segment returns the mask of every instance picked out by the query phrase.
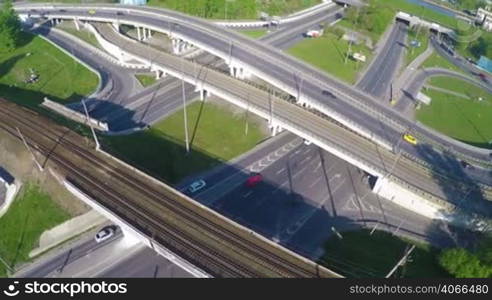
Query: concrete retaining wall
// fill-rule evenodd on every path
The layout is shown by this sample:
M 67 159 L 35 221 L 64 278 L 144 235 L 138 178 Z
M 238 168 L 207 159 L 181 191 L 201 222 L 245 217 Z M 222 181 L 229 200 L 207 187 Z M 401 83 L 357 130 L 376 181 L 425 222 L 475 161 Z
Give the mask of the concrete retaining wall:
M 487 230 L 490 226 L 490 221 L 474 215 L 462 212 L 455 206 L 447 202 L 439 203 L 428 199 L 408 189 L 403 187 L 396 183 L 391 181 L 384 177 L 382 177 L 377 180 L 373 190 L 376 194 L 406 209 L 428 218 L 447 222 L 456 226 L 468 229 L 474 231 L 482 231 Z
M 87 119 L 86 115 L 79 112 L 68 107 L 50 100 L 46 97 L 41 105 L 49 109 L 66 117 L 67 118 L 83 124 L 87 123 Z M 95 128 L 103 132 L 108 131 L 108 124 L 100 121 L 93 118 L 89 117 L 88 122 Z
M 17 193 L 20 189 L 21 185 L 19 182 L 15 182 L 10 184 L 6 182 L 3 178 L 0 177 L 0 184 L 4 184 L 6 188 L 6 192 L 5 197 L 3 204 L 0 208 L 0 217 L 4 215 L 8 210 L 8 209 L 14 200 Z

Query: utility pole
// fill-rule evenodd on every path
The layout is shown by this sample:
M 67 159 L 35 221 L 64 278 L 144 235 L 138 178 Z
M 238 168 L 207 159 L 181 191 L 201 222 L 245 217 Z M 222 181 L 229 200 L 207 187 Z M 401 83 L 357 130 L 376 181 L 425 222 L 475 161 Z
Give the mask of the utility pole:
M 38 161 L 33 151 L 32 150 L 29 146 L 26 140 L 18 127 L 16 127 L 16 129 L 24 144 L 32 156 L 34 161 L 36 164 L 38 168 L 41 172 L 43 171 L 43 167 L 42 166 Z
M 182 93 L 183 107 L 184 117 L 184 121 L 185 139 L 186 151 L 188 154 L 190 149 L 189 144 L 188 130 L 187 117 L 187 112 L 186 103 L 185 90 L 184 75 L 183 62 L 184 58 L 182 57 L 181 63 L 182 81 Z
M 230 42 L 229 53 L 229 64 L 232 65 L 232 52 L 233 44 L 232 40 L 228 41 Z
M 250 105 L 250 98 L 249 100 L 250 95 L 248 93 L 247 98 L 247 108 L 245 118 L 245 135 L 249 135 L 248 134 L 249 127 L 248 120 Z
M 303 73 L 299 72 L 296 77 L 298 81 L 297 83 L 298 89 L 297 101 L 299 102 L 300 100 L 302 90 L 303 80 L 302 74 Z
M 407 261 L 408 257 L 414 249 L 415 247 L 415 245 L 412 245 L 410 248 L 398 262 L 394 267 L 385 277 L 385 278 L 389 278 L 397 269 L 399 266 L 404 265 Z M 407 248 L 408 250 L 408 247 Z
M 348 60 L 349 54 L 351 53 L 352 39 L 353 38 L 349 38 L 349 42 L 347 54 L 345 58 L 345 60 L 344 64 L 346 64 Z M 356 11 L 357 11 L 356 16 L 356 20 L 355 18 L 353 25 L 354 23 L 354 30 L 352 32 L 354 38 L 355 38 L 355 34 L 356 30 L 357 20 L 359 16 L 359 9 L 357 6 Z
M 89 117 L 88 111 L 86 106 L 85 101 L 83 98 L 81 101 L 85 112 L 86 120 L 91 130 L 96 146 L 96 151 L 99 151 L 100 149 L 100 145 L 96 134 Z

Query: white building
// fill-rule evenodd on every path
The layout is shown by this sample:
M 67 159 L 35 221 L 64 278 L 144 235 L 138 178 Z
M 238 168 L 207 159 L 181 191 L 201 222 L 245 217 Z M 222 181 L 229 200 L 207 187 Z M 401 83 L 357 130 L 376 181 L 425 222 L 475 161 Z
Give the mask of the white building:
M 487 31 L 492 31 L 492 13 L 491 11 L 487 9 L 480 8 L 477 10 L 476 21 L 477 23 L 481 25 L 482 25 L 483 29 Z

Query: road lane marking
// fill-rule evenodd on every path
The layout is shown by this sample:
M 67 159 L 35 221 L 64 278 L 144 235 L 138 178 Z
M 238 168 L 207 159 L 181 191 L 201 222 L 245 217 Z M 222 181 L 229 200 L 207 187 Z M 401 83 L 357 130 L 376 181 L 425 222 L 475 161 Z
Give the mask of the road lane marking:
M 246 198 L 252 194 L 254 192 L 251 190 L 249 191 L 245 194 L 244 193 L 243 198 Z
M 281 169 L 276 172 L 275 174 L 278 175 L 284 172 L 285 170 L 286 172 L 286 168 L 285 167 Z

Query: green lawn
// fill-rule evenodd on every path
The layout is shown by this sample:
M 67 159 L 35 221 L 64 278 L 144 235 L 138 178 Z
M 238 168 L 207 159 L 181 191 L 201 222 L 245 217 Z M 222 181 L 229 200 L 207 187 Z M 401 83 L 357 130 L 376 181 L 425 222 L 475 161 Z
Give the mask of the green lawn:
M 248 135 L 245 135 L 245 115 L 234 116 L 228 111 L 216 105 L 197 101 L 187 106 L 189 136 L 191 143 L 191 152 L 186 155 L 184 146 L 183 109 L 177 112 L 148 130 L 127 136 L 104 137 L 104 143 L 108 149 L 124 159 L 133 163 L 142 169 L 171 183 L 177 183 L 186 176 L 215 166 L 222 162 L 227 161 L 251 149 L 266 137 L 253 122 L 249 122 Z
M 62 102 L 77 100 L 84 96 L 89 94 L 94 91 L 98 84 L 98 76 L 49 43 L 40 38 L 27 33 L 22 33 L 22 41 L 21 46 L 14 51 L 9 53 L 0 53 L 0 96 L 21 104 L 29 106 L 34 106 L 42 102 L 43 97 L 46 96 L 53 100 Z M 30 74 L 30 69 L 33 69 L 35 73 L 39 75 L 39 80 L 35 83 L 27 83 L 25 82 Z
M 424 31 L 424 29 L 421 30 L 421 31 L 417 33 L 416 31 L 412 30 L 409 31 L 408 38 L 408 43 L 410 44 L 413 40 L 420 42 L 420 47 L 413 47 L 410 45 L 408 51 L 407 49 L 406 61 L 406 65 L 408 65 L 427 49 L 429 40 L 428 37 L 428 33 Z
M 155 77 L 155 75 L 147 74 L 135 74 L 135 76 L 140 83 L 145 87 L 149 86 L 153 84 L 157 81 Z
M 306 39 L 298 43 L 288 50 L 289 53 L 300 59 L 349 83 L 355 83 L 357 77 L 357 73 L 363 68 L 364 63 L 357 62 L 349 58 L 345 64 L 345 62 L 348 49 L 348 42 L 338 38 L 333 34 L 324 32 L 326 33 L 320 38 Z M 371 53 L 365 46 L 359 45 L 352 45 L 352 52 L 357 52 L 365 54 L 367 58 L 367 64 L 371 57 Z
M 471 98 L 476 100 L 480 97 L 489 102 L 492 103 L 492 95 L 485 90 L 480 88 L 473 84 L 462 80 L 457 78 L 446 76 L 436 76 L 438 77 L 433 77 L 428 80 L 427 84 L 469 96 Z
M 427 58 L 421 66 L 421 68 L 431 68 L 431 67 L 448 69 L 454 71 L 466 74 L 464 71 L 453 64 L 443 57 L 438 54 L 434 52 L 429 58 Z
M 368 0 L 369 7 L 365 17 L 368 21 L 355 24 L 345 19 L 340 21 L 337 26 L 344 27 L 364 34 L 368 36 L 376 43 L 387 28 L 389 24 L 393 21 L 397 12 L 402 11 L 422 18 L 429 21 L 438 23 L 450 28 L 456 28 L 457 24 L 456 20 L 453 18 L 433 11 L 429 9 L 425 9 L 421 6 L 413 3 L 410 3 L 405 0 Z
M 417 4 L 411 3 L 404 0 L 370 0 L 370 3 L 374 5 L 375 4 L 385 6 L 390 8 L 396 12 L 401 11 L 411 14 L 432 22 L 438 23 L 444 26 L 452 29 L 456 28 L 457 24 L 456 19 L 452 17 L 445 15 L 423 7 Z
M 440 132 L 456 139 L 479 147 L 488 148 L 492 148 L 492 127 L 490 126 L 492 118 L 492 99 L 491 95 L 468 83 L 452 78 L 440 78 L 432 79 L 431 85 L 440 87 L 470 96 L 471 100 L 430 89 L 423 92 L 433 99 L 429 106 L 423 104 L 417 112 L 417 119 L 424 124 Z M 478 101 L 478 97 L 483 97 L 482 101 Z
M 342 240 L 335 236 L 329 239 L 325 246 L 325 253 L 321 260 L 321 263 L 331 269 L 338 272 L 343 275 L 354 278 L 383 277 L 388 273 L 401 258 L 406 248 L 410 243 L 388 233 L 380 231 L 375 231 L 371 236 L 369 230 L 359 230 L 361 231 L 342 232 Z M 437 250 L 425 245 L 417 244 L 410 257 L 411 261 L 407 265 L 404 271 L 401 269 L 396 273 L 405 277 L 416 278 L 421 278 L 450 277 L 438 264 L 437 259 Z
M 267 34 L 267 30 L 242 30 L 237 32 L 248 36 L 254 39 L 258 39 Z
M 44 192 L 36 185 L 27 183 L 22 189 L 5 215 L 0 218 L 0 258 L 12 267 L 19 263 L 29 259 L 28 255 L 31 250 L 36 247 L 40 236 L 44 231 L 53 227 L 69 219 L 69 215 L 50 199 L 49 195 Z M 6 277 L 6 267 L 0 262 L 0 277 Z

